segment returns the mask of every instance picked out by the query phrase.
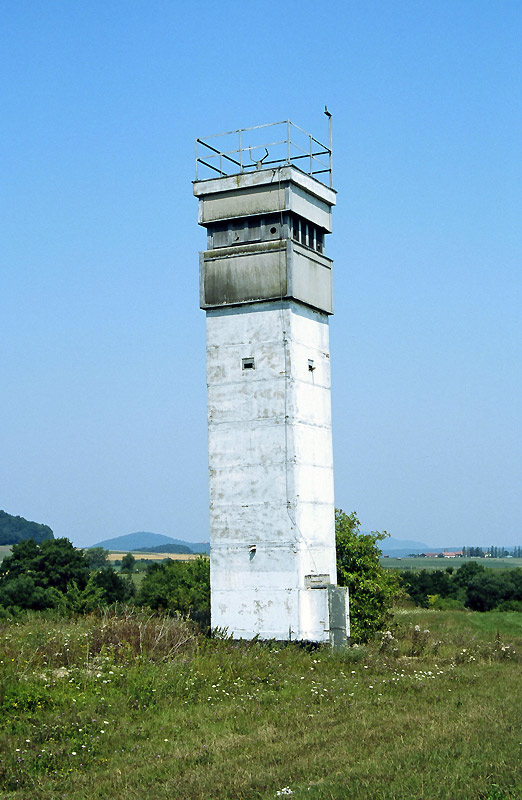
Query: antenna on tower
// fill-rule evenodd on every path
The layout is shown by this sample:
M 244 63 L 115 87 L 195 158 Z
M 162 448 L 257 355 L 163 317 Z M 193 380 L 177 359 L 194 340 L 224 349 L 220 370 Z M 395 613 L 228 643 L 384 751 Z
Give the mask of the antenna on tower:
M 325 103 L 324 113 L 328 118 L 329 143 L 329 148 L 330 154 L 329 152 L 330 174 L 330 188 L 333 185 L 332 180 L 332 114 L 328 109 Z
M 259 160 L 252 158 L 252 152 L 251 148 L 249 148 L 250 158 L 252 162 L 256 164 L 256 170 L 261 170 L 262 168 L 263 163 L 266 159 L 268 157 L 269 153 L 268 149 L 265 146 L 265 155 L 260 159 Z

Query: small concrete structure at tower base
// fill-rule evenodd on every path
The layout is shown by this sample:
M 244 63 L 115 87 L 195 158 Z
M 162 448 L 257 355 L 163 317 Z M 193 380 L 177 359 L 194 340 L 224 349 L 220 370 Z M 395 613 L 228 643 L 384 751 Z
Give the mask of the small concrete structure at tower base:
M 330 388 L 329 317 L 332 313 L 332 261 L 324 255 L 324 236 L 331 231 L 331 209 L 335 202 L 335 192 L 315 178 L 287 159 L 272 168 L 247 171 L 237 153 L 233 158 L 212 146 L 210 151 L 241 166 L 236 174 L 226 176 L 219 166 L 219 177 L 195 181 L 194 192 L 199 200 L 199 221 L 207 230 L 207 250 L 200 255 L 200 305 L 206 312 L 211 564 L 211 626 L 227 630 L 234 638 L 311 641 L 343 646 L 349 635 L 348 590 L 336 585 L 336 569 Z M 206 166 L 214 163 L 206 156 Z

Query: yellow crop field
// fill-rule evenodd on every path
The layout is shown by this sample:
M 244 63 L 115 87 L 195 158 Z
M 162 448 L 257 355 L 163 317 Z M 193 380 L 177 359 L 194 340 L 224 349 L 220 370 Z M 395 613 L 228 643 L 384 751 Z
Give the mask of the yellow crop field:
M 155 552 L 151 553 L 139 552 L 132 552 L 136 560 L 144 559 L 151 560 L 161 560 L 168 559 L 184 561 L 188 561 L 199 558 L 199 554 L 171 553 L 159 553 Z M 126 551 L 117 551 L 115 552 L 110 552 L 108 556 L 108 561 L 112 561 L 112 562 L 120 560 L 126 553 Z

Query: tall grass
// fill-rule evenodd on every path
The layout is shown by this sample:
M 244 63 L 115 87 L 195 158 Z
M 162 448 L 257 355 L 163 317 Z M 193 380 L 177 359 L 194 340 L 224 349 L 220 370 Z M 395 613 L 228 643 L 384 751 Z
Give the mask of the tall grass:
M 123 800 L 180 798 L 244 800 L 291 795 L 296 798 L 329 799 L 487 798 L 497 800 L 522 796 L 522 722 L 519 692 L 522 644 L 522 614 L 479 615 L 467 612 L 399 611 L 390 631 L 381 633 L 370 645 L 333 654 L 330 650 L 202 638 L 188 622 L 129 610 L 68 620 L 34 615 L 0 626 L 0 797 L 15 800 Z

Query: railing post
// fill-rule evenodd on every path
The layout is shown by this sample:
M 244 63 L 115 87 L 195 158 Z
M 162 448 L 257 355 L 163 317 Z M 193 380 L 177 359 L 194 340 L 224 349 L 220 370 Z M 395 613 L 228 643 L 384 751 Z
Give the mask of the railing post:
M 332 118 L 330 114 L 329 119 L 329 156 L 330 178 L 330 188 L 334 187 L 333 186 L 333 175 L 332 152 Z
M 240 172 L 243 173 L 242 150 L 242 139 L 241 135 L 242 129 L 239 129 L 238 132 L 239 155 L 240 167 Z
M 291 141 L 290 120 L 287 120 L 287 163 L 290 164 L 291 162 Z
M 310 176 L 313 176 L 313 140 L 311 135 L 309 135 L 310 143 Z

